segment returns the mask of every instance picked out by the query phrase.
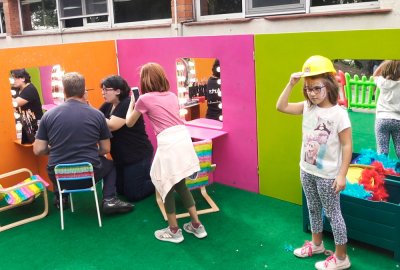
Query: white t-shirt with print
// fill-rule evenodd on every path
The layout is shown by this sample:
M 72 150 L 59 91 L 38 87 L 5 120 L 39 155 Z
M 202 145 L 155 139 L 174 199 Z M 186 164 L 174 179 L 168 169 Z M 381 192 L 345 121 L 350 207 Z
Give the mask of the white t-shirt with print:
M 340 168 L 342 160 L 342 152 L 338 134 L 345 129 L 351 127 L 351 125 L 347 110 L 338 105 L 328 108 L 323 108 L 313 105 L 309 106 L 306 100 L 304 104 L 302 127 L 302 141 L 300 167 L 306 172 L 323 178 L 332 179 L 336 178 Z

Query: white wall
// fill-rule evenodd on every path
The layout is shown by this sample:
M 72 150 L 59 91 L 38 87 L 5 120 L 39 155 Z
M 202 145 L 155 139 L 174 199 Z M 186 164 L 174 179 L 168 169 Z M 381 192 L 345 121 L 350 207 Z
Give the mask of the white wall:
M 98 28 L 94 30 L 87 29 L 86 31 L 69 29 L 60 33 L 25 34 L 17 37 L 0 37 L 0 48 L 7 48 L 33 46 L 94 41 L 107 40 L 141 38 L 159 37 L 192 36 L 227 35 L 248 34 L 284 33 L 293 32 L 318 32 L 348 30 L 379 29 L 400 28 L 400 0 L 380 0 L 381 9 L 393 9 L 389 13 L 345 15 L 318 17 L 313 17 L 279 20 L 268 20 L 264 18 L 253 18 L 247 21 L 241 21 L 230 22 L 227 20 L 223 23 L 204 24 L 204 22 L 179 25 L 177 30 L 173 23 L 166 23 L 155 25 L 149 25 L 125 27 L 107 28 Z

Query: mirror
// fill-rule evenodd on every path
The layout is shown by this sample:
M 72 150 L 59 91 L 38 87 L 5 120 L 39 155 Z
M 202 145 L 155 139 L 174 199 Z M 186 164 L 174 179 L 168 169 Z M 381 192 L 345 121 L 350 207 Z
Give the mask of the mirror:
M 21 140 L 21 144 L 29 144 L 33 142 L 37 129 L 39 121 L 43 114 L 43 110 L 48 110 L 64 101 L 64 97 L 61 78 L 64 73 L 60 65 L 54 65 L 48 66 L 22 68 L 17 68 L 10 71 L 9 77 L 16 129 L 17 140 Z
M 352 124 L 354 151 L 352 152 L 358 153 L 363 149 L 371 149 L 376 151 L 377 145 L 375 134 L 375 119 L 377 102 L 380 96 L 380 90 L 376 85 L 372 76 L 377 67 L 384 61 L 381 59 L 333 59 L 334 66 L 337 71 L 337 77 L 340 87 L 340 91 L 339 104 L 348 108 L 350 120 Z M 389 158 L 396 159 L 396 153 L 391 139 L 390 141 Z
M 178 95 L 181 117 L 189 124 L 204 126 L 208 126 L 216 128 L 222 128 L 223 115 L 222 114 L 222 97 L 220 73 L 221 72 L 219 60 L 214 58 L 178 58 L 176 61 L 176 70 Z

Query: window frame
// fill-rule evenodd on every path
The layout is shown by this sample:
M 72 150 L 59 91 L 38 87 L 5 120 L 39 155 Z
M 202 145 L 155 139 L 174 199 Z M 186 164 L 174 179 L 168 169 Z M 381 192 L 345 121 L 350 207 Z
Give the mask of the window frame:
M 372 2 L 368 2 L 347 4 L 339 4 L 322 6 L 314 7 L 311 6 L 311 0 L 299 0 L 299 4 L 287 4 L 276 6 L 256 8 L 253 8 L 252 5 L 253 0 L 245 0 L 246 4 L 246 17 L 251 17 L 282 14 L 283 15 L 287 14 L 304 13 L 316 13 L 337 11 L 350 10 L 380 9 L 380 0 L 376 0 Z M 301 8 L 295 7 L 301 5 Z M 286 8 L 290 7 L 290 9 Z
M 84 29 L 97 28 L 106 26 L 110 27 L 111 25 L 110 14 L 110 10 L 109 6 L 110 4 L 110 0 L 105 0 L 107 7 L 107 12 L 90 14 L 87 14 L 86 7 L 86 1 L 84 0 L 80 0 L 82 8 L 82 15 L 63 17 L 61 16 L 61 12 L 60 8 L 61 4 L 61 1 L 69 1 L 67 0 L 56 0 L 57 4 L 58 16 L 60 23 L 61 28 L 63 31 L 71 29 Z M 82 26 L 74 27 L 65 27 L 65 22 L 71 19 L 82 19 L 83 24 Z M 96 22 L 92 23 L 88 22 L 88 18 L 92 17 L 96 17 L 97 16 L 107 16 L 107 21 L 101 22 Z
M 22 11 L 21 6 L 22 6 L 21 1 L 24 1 L 22 0 L 18 0 L 18 9 L 20 26 L 21 30 L 21 34 L 30 34 L 35 33 L 39 34 L 44 33 L 56 33 L 61 31 L 61 27 L 59 17 L 59 11 L 58 13 L 59 8 L 58 4 L 58 0 L 54 0 L 56 1 L 57 19 L 58 24 L 58 28 L 51 29 L 47 29 L 35 30 L 36 29 L 28 30 L 24 30 L 23 27 Z
M 111 27 L 113 28 L 135 26 L 149 26 L 153 25 L 162 24 L 172 23 L 172 9 L 171 12 L 171 18 L 161 19 L 147 20 L 141 21 L 129 22 L 115 23 L 114 12 L 114 0 L 107 0 L 110 6 L 109 11 L 110 12 L 109 17 L 111 20 Z
M 196 20 L 199 21 L 212 21 L 217 20 L 232 19 L 245 18 L 245 9 L 246 5 L 245 4 L 247 0 L 242 0 L 242 12 L 213 15 L 201 15 L 201 13 L 200 0 L 195 0 L 195 7 L 194 5 Z
M 246 2 L 246 17 L 264 16 L 269 15 L 287 14 L 302 13 L 306 13 L 307 11 L 307 4 L 308 4 L 310 0 L 298 0 L 298 3 L 294 4 L 286 4 L 274 6 L 254 8 L 252 5 L 253 4 L 253 0 L 245 0 Z
M 379 9 L 380 7 L 380 0 L 376 0 L 372 2 L 353 3 L 349 4 L 342 4 L 328 5 L 322 6 L 312 7 L 310 3 L 311 0 L 307 0 L 308 3 L 309 1 L 309 9 L 308 13 L 330 12 L 334 11 L 353 10 L 358 10 L 375 9 Z
M 2 6 L 3 13 L 0 13 L 0 36 L 5 36 L 6 34 L 6 29 L 3 29 L 3 25 L 2 21 L 3 19 L 5 20 L 4 8 L 4 4 L 2 0 L 0 0 L 0 2 Z

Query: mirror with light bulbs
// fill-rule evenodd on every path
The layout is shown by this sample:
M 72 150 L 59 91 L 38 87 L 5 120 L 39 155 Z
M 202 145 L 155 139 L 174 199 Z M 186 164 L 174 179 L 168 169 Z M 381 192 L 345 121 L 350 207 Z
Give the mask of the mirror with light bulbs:
M 37 130 L 38 124 L 43 113 L 43 109 L 46 110 L 64 102 L 64 97 L 62 83 L 62 77 L 64 73 L 60 65 L 52 65 L 48 66 L 23 68 L 16 68 L 10 71 L 9 78 L 12 99 L 12 103 L 14 110 L 14 115 L 16 126 L 16 132 L 17 140 L 20 140 L 21 144 L 29 144 L 33 142 Z
M 222 114 L 222 97 L 220 73 L 221 72 L 219 60 L 214 58 L 178 58 L 176 61 L 176 68 L 178 97 L 181 117 L 188 123 L 214 123 L 218 128 L 222 128 L 223 115 Z

